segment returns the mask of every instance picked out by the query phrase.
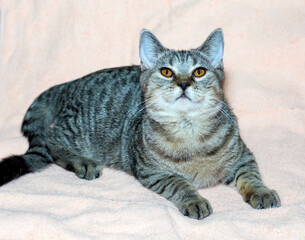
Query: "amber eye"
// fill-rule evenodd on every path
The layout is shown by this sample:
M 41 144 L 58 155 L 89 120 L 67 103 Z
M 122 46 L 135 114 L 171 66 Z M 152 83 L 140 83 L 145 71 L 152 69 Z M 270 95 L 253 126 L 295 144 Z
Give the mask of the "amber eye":
M 160 71 L 163 76 L 168 77 L 168 78 L 173 76 L 173 72 L 168 68 L 162 68 Z
M 197 77 L 201 77 L 205 75 L 206 71 L 204 68 L 200 67 L 196 69 L 195 70 L 193 73 L 194 76 Z

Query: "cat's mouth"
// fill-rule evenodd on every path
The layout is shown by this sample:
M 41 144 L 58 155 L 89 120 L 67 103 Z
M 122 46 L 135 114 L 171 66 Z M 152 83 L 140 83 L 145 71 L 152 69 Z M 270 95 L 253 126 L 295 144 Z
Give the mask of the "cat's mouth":
M 182 93 L 177 99 L 176 97 L 176 101 L 180 99 L 184 100 L 185 99 L 190 100 L 188 101 L 193 101 L 184 93 Z

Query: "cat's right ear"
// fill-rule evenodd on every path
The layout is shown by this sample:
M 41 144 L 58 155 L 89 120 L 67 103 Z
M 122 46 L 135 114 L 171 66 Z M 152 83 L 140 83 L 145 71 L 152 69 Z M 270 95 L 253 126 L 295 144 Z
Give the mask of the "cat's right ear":
M 154 64 L 159 55 L 164 51 L 166 51 L 166 48 L 162 46 L 162 45 L 154 35 L 149 31 L 145 29 L 141 31 L 139 49 L 140 58 L 142 63 L 145 68 L 151 68 Z
M 198 48 L 197 49 L 203 52 L 207 56 L 211 63 L 214 68 L 222 68 L 222 61 L 224 49 L 224 42 L 222 29 L 218 28 L 211 33 L 203 44 Z

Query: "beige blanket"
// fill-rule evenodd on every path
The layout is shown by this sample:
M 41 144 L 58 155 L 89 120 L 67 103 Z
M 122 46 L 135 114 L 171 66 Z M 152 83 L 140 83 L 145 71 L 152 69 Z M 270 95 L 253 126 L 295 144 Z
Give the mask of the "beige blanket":
M 305 239 L 305 43 L 305 0 L 194 1 L 190 0 L 129 1 L 99 0 L 81 1 L 46 0 L 40 1 L 18 0 L 0 0 L 1 16 L 0 57 L 0 158 L 13 154 L 23 154 L 27 148 L 27 142 L 19 130 L 24 113 L 36 96 L 50 86 L 80 77 L 98 69 L 139 63 L 138 50 L 139 31 L 144 27 L 154 32 L 165 46 L 178 49 L 193 48 L 199 46 L 213 29 L 220 27 L 224 30 L 225 42 L 224 62 L 226 73 L 226 95 L 238 118 L 242 137 L 256 156 L 263 179 L 269 187 L 277 190 L 282 200 L 282 208 L 266 210 L 253 210 L 234 189 L 224 186 L 199 190 L 200 194 L 211 202 L 214 213 L 206 219 L 199 221 L 182 216 L 173 204 L 143 187 L 132 177 L 122 172 L 105 169 L 102 177 L 92 181 L 81 180 L 72 173 L 53 165 L 39 173 L 27 175 L 0 188 L 0 239 L 117 239 L 121 240 L 130 239 L 188 239 Z

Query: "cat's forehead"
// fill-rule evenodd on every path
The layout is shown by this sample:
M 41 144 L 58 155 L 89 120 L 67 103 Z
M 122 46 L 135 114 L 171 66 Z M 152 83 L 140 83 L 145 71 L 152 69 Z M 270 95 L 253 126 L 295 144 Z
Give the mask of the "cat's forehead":
M 176 51 L 172 50 L 165 53 L 160 60 L 158 65 L 161 67 L 166 67 L 175 69 L 182 72 L 189 72 L 189 70 L 200 66 L 208 68 L 210 66 L 209 62 L 206 57 L 196 50 L 180 50 Z

